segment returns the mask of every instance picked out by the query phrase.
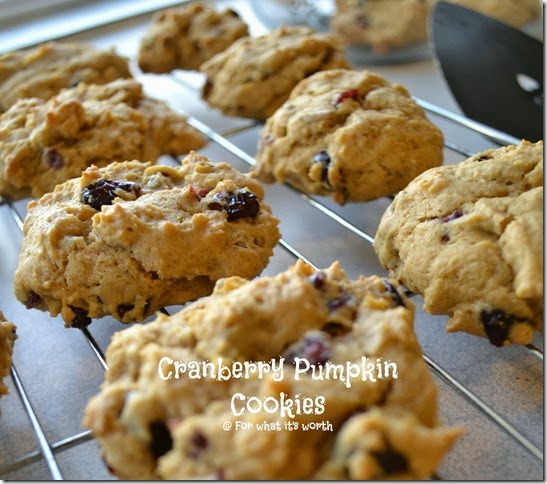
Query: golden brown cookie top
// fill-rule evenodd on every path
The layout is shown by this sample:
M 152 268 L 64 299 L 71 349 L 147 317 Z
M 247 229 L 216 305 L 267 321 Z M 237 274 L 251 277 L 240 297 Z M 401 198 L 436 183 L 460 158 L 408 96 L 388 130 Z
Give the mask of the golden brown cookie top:
M 294 89 L 289 98 L 267 121 L 261 133 L 256 158 L 257 164 L 252 171 L 265 181 L 289 182 L 306 193 L 330 195 L 339 203 L 372 200 L 381 196 L 393 194 L 405 187 L 413 178 L 428 168 L 442 164 L 443 137 L 441 131 L 428 120 L 424 112 L 415 102 L 403 86 L 390 82 L 378 74 L 364 70 L 333 69 L 314 74 L 300 82 Z
M 24 240 L 15 277 L 15 293 L 27 307 L 46 310 L 55 315 L 61 313 L 67 325 L 86 326 L 92 319 L 110 314 L 124 322 L 139 321 L 166 305 L 181 304 L 210 293 L 217 279 L 233 275 L 250 278 L 257 276 L 265 266 L 279 237 L 278 222 L 264 202 L 262 188 L 258 182 L 222 163 L 212 163 L 206 157 L 192 153 L 178 167 L 155 165 L 135 161 L 111 164 L 104 168 L 90 167 L 80 177 L 65 182 L 39 200 L 30 202 L 24 228 Z

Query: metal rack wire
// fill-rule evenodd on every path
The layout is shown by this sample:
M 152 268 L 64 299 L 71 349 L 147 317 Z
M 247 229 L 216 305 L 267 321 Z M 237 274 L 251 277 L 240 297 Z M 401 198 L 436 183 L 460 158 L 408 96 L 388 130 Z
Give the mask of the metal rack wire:
M 518 469 L 515 478 L 539 478 L 543 473 L 543 432 L 530 433 L 530 428 L 543 428 L 543 421 L 538 419 L 538 415 L 543 415 L 542 409 L 533 415 L 533 422 L 522 425 L 527 415 L 506 416 L 506 406 L 502 405 L 502 410 L 495 409 L 488 396 L 471 388 L 473 379 L 454 372 L 452 361 L 445 361 L 441 353 L 432 350 L 432 345 L 424 349 L 424 359 L 436 378 L 441 388 L 441 403 L 457 401 L 456 408 L 449 407 L 457 414 L 453 417 L 446 415 L 451 423 L 465 423 L 458 419 L 460 415 L 473 415 L 471 421 L 487 421 L 484 441 L 470 428 L 470 435 L 479 442 L 461 446 L 454 456 L 448 456 L 448 465 L 442 468 L 437 478 L 452 479 L 470 479 L 474 474 L 460 471 L 467 462 L 457 463 L 460 458 L 473 462 L 473 449 L 492 446 L 492 437 L 502 440 L 506 448 L 517 454 L 515 458 L 522 461 L 522 466 L 533 467 L 533 471 L 527 473 Z M 20 400 L 21 406 L 28 417 L 38 448 L 5 462 L 0 452 L 0 479 L 23 475 L 26 469 L 37 463 L 45 463 L 48 472 L 40 478 L 57 480 L 65 477 L 58 456 L 65 451 L 80 447 L 93 439 L 88 431 L 76 432 L 65 438 L 54 440 L 48 437 L 29 391 L 14 362 L 11 371 L 11 385 Z M 261 125 L 254 122 L 248 122 L 221 130 L 191 114 L 188 121 L 210 139 L 210 145 L 229 155 L 240 166 L 254 165 L 254 160 L 247 150 L 238 145 L 237 139 L 243 136 L 255 136 Z M 321 197 L 312 197 L 286 185 L 283 189 L 308 208 L 317 213 L 320 218 L 336 225 L 337 229 L 349 233 L 370 248 L 374 239 L 374 233 L 355 220 L 354 214 L 345 207 L 335 207 Z M 501 144 L 519 143 L 516 139 L 423 100 L 415 99 L 430 115 L 442 117 L 471 131 L 485 135 Z M 542 341 L 538 340 L 532 345 L 510 349 L 512 361 L 522 361 L 520 369 L 530 367 L 543 378 L 543 360 Z M 105 345 L 94 336 L 93 327 L 79 330 L 101 370 L 107 369 L 104 355 Z M 291 260 L 299 258 L 315 266 L 314 255 L 301 249 L 299 244 L 284 237 L 279 243 L 280 250 Z M 181 96 L 189 94 L 199 98 L 196 85 L 178 73 L 167 76 L 174 92 L 180 89 Z M 8 211 L 13 223 L 21 230 L 25 214 L 21 205 L 4 199 L 0 208 Z M 458 156 L 469 157 L 473 152 L 457 143 L 446 141 L 445 148 Z M 543 407 L 543 393 L 541 384 L 533 392 L 534 405 Z M 465 346 L 470 341 L 472 346 L 493 355 L 491 349 L 472 339 L 463 339 Z M 502 364 L 505 360 L 498 349 L 494 357 L 495 364 Z M 519 390 L 518 384 L 514 390 L 506 389 L 516 401 Z M 493 459 L 489 468 L 497 467 L 501 455 Z M 511 381 L 501 379 L 496 385 L 511 385 Z M 508 458 L 506 470 L 509 474 L 513 461 Z M 417 312 L 417 319 L 430 319 L 423 313 Z M 421 297 L 415 296 L 416 306 L 420 306 Z M 271 203 L 275 215 L 276 205 Z M 478 479 L 490 477 L 478 475 Z M 428 327 L 434 323 L 428 320 Z

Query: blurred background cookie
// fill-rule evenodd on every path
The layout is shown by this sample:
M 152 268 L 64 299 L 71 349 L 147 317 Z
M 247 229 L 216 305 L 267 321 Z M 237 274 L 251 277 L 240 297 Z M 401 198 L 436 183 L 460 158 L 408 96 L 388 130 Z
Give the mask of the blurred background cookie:
M 417 56 L 420 52 L 419 46 L 421 42 L 423 55 L 427 55 L 428 24 L 430 11 L 439 0 L 335 0 L 335 12 L 331 19 L 330 28 L 346 46 L 355 46 L 370 47 L 372 55 L 380 59 L 384 56 Z M 509 0 L 446 0 L 489 16 L 516 27 L 521 27 L 541 16 L 541 2 L 537 0 L 527 0 L 516 2 Z M 351 49 L 352 56 L 358 56 L 357 49 Z M 414 49 L 409 47 L 415 45 Z
M 263 120 L 270 116 L 288 97 L 298 82 L 316 72 L 329 69 L 349 67 L 342 48 L 334 36 L 328 34 L 315 32 L 311 28 L 303 26 L 288 27 L 283 26 L 262 36 L 244 38 L 237 41 L 225 51 L 217 55 L 201 66 L 200 71 L 207 76 L 202 92 L 203 99 L 211 106 L 228 115 Z
M 141 40 L 138 55 L 138 64 L 143 72 L 166 73 L 176 69 L 197 70 L 202 63 L 224 50 L 236 40 L 248 35 L 248 27 L 235 10 L 228 8 L 218 12 L 208 3 L 193 3 L 169 9 L 160 12 L 155 15 L 150 26 Z
M 46 101 L 64 88 L 74 87 L 81 82 L 89 84 L 104 84 L 119 78 L 132 78 L 127 59 L 119 55 L 113 50 L 101 50 L 89 45 L 76 43 L 49 42 L 32 49 L 14 51 L 0 55 L 0 112 L 5 111 L 15 103 L 18 99 L 35 97 Z
M 0 116 L 0 195 L 15 199 L 30 196 L 38 197 L 54 189 L 57 184 L 78 176 L 90 165 L 104 166 L 113 161 L 136 159 L 155 162 L 161 154 L 181 155 L 204 146 L 207 140 L 194 128 L 187 123 L 186 116 L 172 109 L 164 102 L 149 98 L 144 94 L 141 84 L 132 78 L 101 85 L 89 85 L 81 83 L 75 88 L 64 90 L 48 101 L 33 98 L 21 100 Z

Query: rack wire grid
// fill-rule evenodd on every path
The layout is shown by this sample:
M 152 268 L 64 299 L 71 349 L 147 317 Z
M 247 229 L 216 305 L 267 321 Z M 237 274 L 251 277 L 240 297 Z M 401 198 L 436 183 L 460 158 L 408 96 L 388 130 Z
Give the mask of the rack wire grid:
M 110 317 L 95 321 L 86 330 L 64 329 L 62 320 L 38 311 L 25 309 L 13 296 L 13 277 L 22 240 L 22 227 L 28 200 L 13 202 L 3 199 L 0 209 L 0 289 L 2 310 L 19 329 L 10 376 L 7 380 L 9 394 L 0 400 L 0 478 L 7 480 L 103 480 L 111 478 L 101 458 L 98 446 L 88 431 L 80 425 L 87 400 L 98 392 L 106 367 L 104 352 L 113 333 L 125 327 Z M 413 296 L 416 308 L 415 329 L 424 352 L 424 358 L 438 385 L 441 417 L 445 425 L 465 425 L 466 432 L 443 462 L 435 478 L 450 480 L 540 480 L 544 479 L 543 462 L 544 405 L 543 398 L 543 338 L 538 336 L 529 347 L 494 348 L 485 340 L 464 334 L 444 334 L 446 318 L 424 313 L 421 296 Z M 263 275 L 272 275 L 284 270 L 300 258 L 322 269 L 338 259 L 350 278 L 372 274 L 387 275 L 375 256 L 372 243 L 381 216 L 391 202 L 390 198 L 338 206 L 325 197 L 308 196 L 286 185 L 265 185 L 266 200 L 281 221 L 280 228 L 283 237 Z M 209 138 L 210 142 L 201 152 L 214 161 L 226 161 L 245 173 L 253 163 L 261 124 L 247 120 L 223 116 L 202 102 L 199 93 L 203 80 L 199 73 L 176 71 L 168 75 L 142 75 L 135 64 L 138 41 L 152 18 L 149 6 L 138 11 L 127 7 L 124 15 L 102 17 L 88 25 L 79 25 L 70 31 L 43 32 L 38 20 L 35 25 L 41 42 L 69 33 L 63 40 L 85 42 L 101 47 L 115 46 L 118 51 L 131 59 L 133 71 L 149 95 L 166 100 L 171 106 L 188 114 L 189 122 Z M 516 139 L 459 115 L 446 87 L 430 59 L 415 63 L 366 67 L 424 96 L 415 98 L 445 134 L 445 163 L 456 163 L 483 149 L 517 143 Z M 253 36 L 267 30 L 255 15 L 249 1 L 217 2 L 234 7 L 250 25 Z M 161 162 L 176 164 L 176 159 L 164 156 Z M 159 9 L 174 1 L 155 4 Z M 172 313 L 179 308 L 167 308 Z

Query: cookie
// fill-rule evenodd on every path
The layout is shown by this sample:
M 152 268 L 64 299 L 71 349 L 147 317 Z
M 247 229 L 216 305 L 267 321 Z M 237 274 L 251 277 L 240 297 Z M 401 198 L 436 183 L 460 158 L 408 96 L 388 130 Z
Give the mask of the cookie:
M 101 50 L 89 45 L 76 43 L 49 42 L 29 50 L 18 50 L 0 55 L 0 112 L 7 110 L 20 99 L 35 97 L 40 99 L 47 100 L 65 88 L 73 87 L 82 82 L 89 84 L 105 84 L 119 78 L 132 78 L 127 59 L 119 55 L 113 50 Z
M 346 45 L 361 45 L 370 46 L 375 54 L 382 55 L 389 54 L 392 49 L 427 40 L 427 24 L 429 8 L 436 2 L 432 0 L 336 0 L 336 13 L 331 19 L 331 29 Z
M 152 22 L 141 41 L 138 54 L 138 64 L 143 72 L 162 73 L 167 73 L 177 69 L 196 70 L 206 61 L 227 48 L 236 40 L 242 37 L 248 36 L 248 26 L 233 9 L 228 8 L 219 13 L 208 3 L 193 3 L 161 11 L 154 16 Z
M 376 55 L 388 55 L 395 48 L 408 46 L 420 42 L 426 41 L 428 37 L 428 21 L 431 10 L 438 0 L 336 0 L 336 12 L 331 20 L 331 29 L 346 45 L 361 45 L 370 46 Z M 541 3 L 537 0 L 527 0 L 520 2 L 515 2 L 511 0 L 447 0 L 514 26 L 519 27 L 539 17 L 541 13 Z
M 447 332 L 461 331 L 485 337 L 495 346 L 530 343 L 535 331 L 543 331 L 543 141 L 535 144 L 523 141 L 517 146 L 509 146 L 480 153 L 459 164 L 431 169 L 415 179 L 407 188 L 397 195 L 383 216 L 375 238 L 375 249 L 382 264 L 409 289 L 424 296 L 424 309 L 431 313 L 448 315 Z
M 104 166 L 111 162 L 132 159 L 155 162 L 161 154 L 180 155 L 204 146 L 206 142 L 204 137 L 187 123 L 186 116 L 171 109 L 166 103 L 146 97 L 140 83 L 132 79 L 125 79 L 102 85 L 89 85 L 81 83 L 75 88 L 64 90 L 46 102 L 33 97 L 21 100 L 0 116 L 0 195 L 15 199 L 30 196 L 38 197 L 53 190 L 57 184 L 78 176 L 90 165 Z
M 317 73 L 300 82 L 292 92 L 289 99 L 269 118 L 261 132 L 253 173 L 266 182 L 288 182 L 308 194 L 329 195 L 338 203 L 366 201 L 393 194 L 405 187 L 413 178 L 427 169 L 442 164 L 443 137 L 440 130 L 428 120 L 423 110 L 417 105 L 404 87 L 390 82 L 373 72 L 336 69 Z
M 48 311 L 54 316 L 61 314 L 67 326 L 85 327 L 95 318 L 110 315 L 123 322 L 140 321 L 165 306 L 181 304 L 211 293 L 217 279 L 234 275 L 249 278 L 259 275 L 266 265 L 279 238 L 278 221 L 263 200 L 263 189 L 258 182 L 223 163 L 213 163 L 203 156 L 191 152 L 178 168 L 131 161 L 111 164 L 104 168 L 90 167 L 81 176 L 63 183 L 37 201 L 30 201 L 23 231 L 24 238 L 14 281 L 16 297 L 28 307 Z
M 3 384 L 2 379 L 7 376 L 10 372 L 13 349 L 14 344 L 17 337 L 15 326 L 11 323 L 6 321 L 4 315 L 0 311 L 0 397 L 8 392 L 7 387 Z
M 268 118 L 288 98 L 291 91 L 299 81 L 316 72 L 329 69 L 349 67 L 342 48 L 331 34 L 317 33 L 310 28 L 302 26 L 283 26 L 262 36 L 239 39 L 227 49 L 201 66 L 200 71 L 206 75 L 206 80 L 202 90 L 202 98 L 211 106 L 217 108 L 225 114 L 260 120 Z
M 106 353 L 108 368 L 101 392 L 88 403 L 83 422 L 98 440 L 109 468 L 120 478 L 262 480 L 428 478 L 460 433 L 460 429 L 440 427 L 437 415 L 437 388 L 427 368 L 413 330 L 413 307 L 396 283 L 375 276 L 349 281 L 338 263 L 320 272 L 300 262 L 278 275 L 248 281 L 235 277 L 219 280 L 212 295 L 190 305 L 170 317 L 159 315 L 157 321 L 115 333 Z M 325 373 L 336 366 L 340 373 Z

